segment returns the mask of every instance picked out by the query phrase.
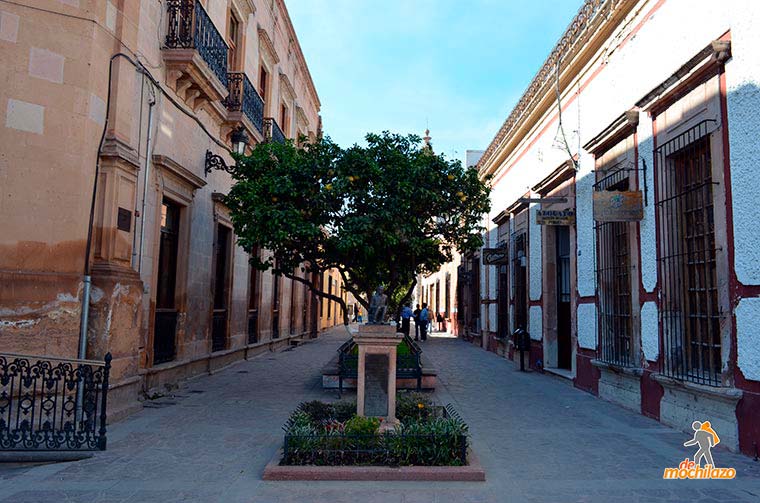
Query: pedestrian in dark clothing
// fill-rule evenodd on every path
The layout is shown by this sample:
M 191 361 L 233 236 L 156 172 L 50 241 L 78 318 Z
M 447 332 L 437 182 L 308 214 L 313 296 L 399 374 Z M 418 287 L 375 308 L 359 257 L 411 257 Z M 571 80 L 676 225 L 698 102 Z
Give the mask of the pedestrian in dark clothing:
M 422 303 L 422 309 L 419 316 L 420 318 L 420 337 L 422 341 L 426 341 L 427 339 L 428 326 L 430 322 L 431 317 L 426 303 Z
M 439 332 L 443 331 L 443 328 L 442 328 L 444 320 L 443 315 L 443 314 L 439 312 L 437 315 L 438 330 Z
M 401 314 L 401 331 L 407 338 L 410 334 L 410 325 L 413 314 L 411 307 L 408 304 L 403 307 Z
M 413 317 L 415 325 L 415 341 L 419 340 L 421 322 L 420 321 L 420 314 L 421 310 L 420 308 L 420 304 L 416 304 L 416 308 L 413 312 Z

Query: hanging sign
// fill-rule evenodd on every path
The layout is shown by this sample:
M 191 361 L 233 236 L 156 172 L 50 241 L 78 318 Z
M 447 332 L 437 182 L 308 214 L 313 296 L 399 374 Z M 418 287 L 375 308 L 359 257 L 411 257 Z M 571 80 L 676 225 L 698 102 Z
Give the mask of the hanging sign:
M 508 252 L 507 248 L 503 248 L 482 248 L 483 265 L 499 265 L 508 264 Z
M 632 221 L 639 221 L 643 219 L 643 196 L 641 191 L 595 191 L 593 194 L 593 210 L 594 220 L 602 222 L 608 222 L 619 221 L 623 222 Z
M 574 225 L 576 221 L 575 209 L 571 208 L 560 210 L 536 210 L 536 225 L 569 226 Z

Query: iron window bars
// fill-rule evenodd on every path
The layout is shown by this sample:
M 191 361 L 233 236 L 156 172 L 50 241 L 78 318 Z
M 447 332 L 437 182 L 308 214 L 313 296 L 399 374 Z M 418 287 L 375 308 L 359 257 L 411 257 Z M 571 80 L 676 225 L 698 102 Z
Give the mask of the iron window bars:
M 629 222 L 594 222 L 597 241 L 596 272 L 598 307 L 598 335 L 600 343 L 600 360 L 612 364 L 627 367 L 632 366 L 636 363 L 633 359 L 631 278 L 631 267 L 629 237 Z M 629 169 L 619 168 L 610 171 L 593 186 L 595 191 L 612 191 L 629 190 Z
M 721 313 L 718 300 L 713 188 L 710 135 L 717 127 L 716 120 L 705 120 L 654 150 L 658 176 L 656 191 L 656 203 L 658 230 L 658 268 L 661 298 L 659 316 L 663 332 L 664 374 L 677 379 L 713 386 L 721 385 L 721 344 L 720 323 Z

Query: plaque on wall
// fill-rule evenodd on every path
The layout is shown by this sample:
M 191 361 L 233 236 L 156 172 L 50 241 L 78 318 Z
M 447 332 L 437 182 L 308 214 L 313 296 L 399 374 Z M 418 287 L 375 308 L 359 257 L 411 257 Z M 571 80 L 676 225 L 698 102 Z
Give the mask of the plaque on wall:
M 595 221 L 604 222 L 609 222 L 618 221 L 622 222 L 633 221 L 639 221 L 643 219 L 643 196 L 641 191 L 595 191 L 593 194 L 593 213 Z
M 364 412 L 365 416 L 371 416 L 382 417 L 388 415 L 388 381 L 389 359 L 387 354 L 375 354 L 369 353 L 365 355 L 365 377 Z
M 571 208 L 560 210 L 537 210 L 536 215 L 536 225 L 544 225 L 567 226 L 575 225 L 576 220 L 575 209 Z
M 117 215 L 117 227 L 119 231 L 131 232 L 132 212 L 124 208 L 119 207 Z

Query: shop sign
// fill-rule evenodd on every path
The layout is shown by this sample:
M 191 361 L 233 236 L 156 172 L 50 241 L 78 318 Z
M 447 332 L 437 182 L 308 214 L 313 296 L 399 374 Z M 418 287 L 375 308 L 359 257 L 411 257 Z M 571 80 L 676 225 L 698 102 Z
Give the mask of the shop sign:
M 594 220 L 601 222 L 625 221 L 639 221 L 643 219 L 643 196 L 641 191 L 595 191 L 593 194 L 593 208 Z
M 504 246 L 499 248 L 486 248 L 482 249 L 483 265 L 501 265 L 508 264 L 508 250 Z
M 536 215 L 536 225 L 570 226 L 575 225 L 576 220 L 575 209 L 571 208 L 560 210 L 537 210 Z

